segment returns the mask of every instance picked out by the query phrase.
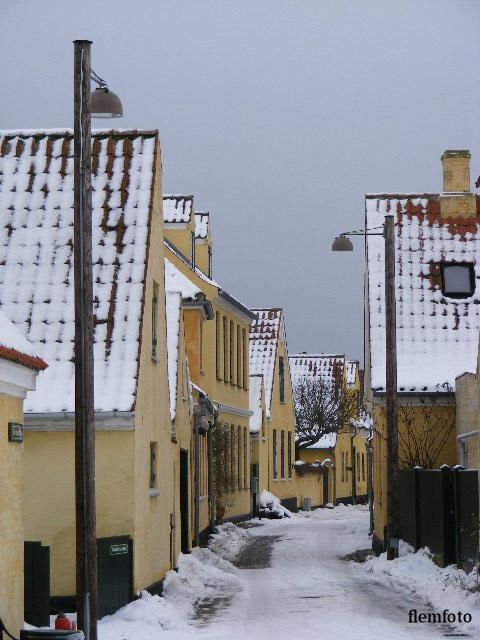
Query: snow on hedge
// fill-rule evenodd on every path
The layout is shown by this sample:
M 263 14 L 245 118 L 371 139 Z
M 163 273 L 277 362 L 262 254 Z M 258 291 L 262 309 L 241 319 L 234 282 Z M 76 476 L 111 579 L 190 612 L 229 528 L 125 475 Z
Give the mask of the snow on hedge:
M 216 526 L 216 533 L 212 535 L 208 545 L 210 550 L 225 560 L 232 562 L 236 560 L 242 551 L 251 539 L 251 535 L 249 531 L 239 527 L 230 522 Z
M 196 547 L 188 554 L 180 554 L 178 561 L 178 571 L 169 571 L 165 578 L 163 596 L 152 595 L 146 591 L 142 591 L 139 599 L 130 603 L 112 615 L 104 617 L 98 624 L 99 640 L 127 640 L 164 639 L 168 637 L 185 637 L 191 628 L 189 623 L 195 614 L 195 605 L 216 595 L 220 592 L 224 595 L 233 594 L 241 590 L 241 584 L 237 574 L 237 569 L 228 561 L 220 557 L 208 549 Z M 164 636 L 166 631 L 175 632 L 170 636 Z

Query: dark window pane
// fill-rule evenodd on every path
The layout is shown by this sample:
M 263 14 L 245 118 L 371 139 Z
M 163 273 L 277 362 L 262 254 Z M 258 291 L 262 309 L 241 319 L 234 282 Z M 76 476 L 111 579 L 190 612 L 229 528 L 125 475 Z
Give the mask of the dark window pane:
M 462 296 L 467 297 L 473 294 L 473 290 L 472 284 L 473 278 L 473 265 L 464 264 L 462 265 L 443 265 L 443 291 L 444 295 Z

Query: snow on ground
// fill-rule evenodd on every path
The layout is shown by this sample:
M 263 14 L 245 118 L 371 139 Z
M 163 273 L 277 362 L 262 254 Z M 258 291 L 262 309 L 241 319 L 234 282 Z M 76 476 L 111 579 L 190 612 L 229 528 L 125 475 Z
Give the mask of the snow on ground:
M 231 562 L 237 560 L 241 552 L 251 540 L 250 530 L 239 527 L 229 522 L 217 527 L 217 533 L 213 534 L 209 542 L 209 549 L 223 558 Z
M 177 638 L 184 638 L 191 629 L 190 622 L 195 614 L 195 605 L 214 596 L 219 592 L 232 595 L 241 589 L 241 582 L 238 576 L 238 571 L 231 563 L 208 549 L 195 547 L 190 554 L 180 554 L 178 561 L 178 571 L 168 571 L 164 584 L 164 593 L 162 597 L 143 591 L 139 599 L 127 605 L 111 616 L 104 617 L 99 623 L 99 640 L 137 640 Z
M 475 569 L 469 575 L 454 565 L 443 568 L 438 567 L 432 560 L 428 549 L 421 549 L 415 553 L 413 548 L 401 540 L 398 558 L 392 561 L 386 560 L 386 553 L 369 558 L 364 564 L 358 566 L 363 570 L 371 573 L 381 578 L 391 577 L 395 583 L 408 589 L 420 602 L 431 604 L 434 610 L 442 613 L 447 609 L 451 612 L 471 612 L 473 617 L 472 624 L 460 624 L 459 629 L 466 633 L 472 633 L 476 637 L 480 637 L 480 577 Z M 473 612 L 477 613 L 476 617 Z
M 174 639 L 211 640 L 238 640 L 248 637 L 254 640 L 288 640 L 301 634 L 302 640 L 325 638 L 332 640 L 422 640 L 443 638 L 446 634 L 467 633 L 471 638 L 480 637 L 480 614 L 478 598 L 461 589 L 462 579 L 467 579 L 458 570 L 436 568 L 426 552 L 410 553 L 404 544 L 400 559 L 388 562 L 384 557 L 372 558 L 361 564 L 344 558 L 355 550 L 370 548 L 371 541 L 367 533 L 369 518 L 368 510 L 364 506 L 350 507 L 340 506 L 333 509 L 321 509 L 292 518 L 262 521 L 262 525 L 246 530 L 228 524 L 221 526 L 209 549 L 194 549 L 190 555 L 180 555 L 178 574 L 170 571 L 165 582 L 165 597 L 143 594 L 141 599 L 128 605 L 112 616 L 104 618 L 99 625 L 99 640 L 165 640 Z M 223 557 L 237 558 L 246 546 L 263 535 L 275 538 L 270 568 L 238 569 Z M 466 627 L 449 627 L 433 624 L 408 623 L 409 610 L 416 609 L 419 613 L 442 612 L 446 609 L 472 613 L 472 624 Z M 195 615 L 194 602 L 208 603 L 209 599 L 215 604 L 201 616 Z M 445 582 L 450 575 L 458 578 Z

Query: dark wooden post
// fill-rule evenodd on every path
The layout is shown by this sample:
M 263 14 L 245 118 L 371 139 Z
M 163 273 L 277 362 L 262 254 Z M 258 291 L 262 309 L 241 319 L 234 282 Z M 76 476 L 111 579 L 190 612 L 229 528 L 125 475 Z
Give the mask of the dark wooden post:
M 392 559 L 398 556 L 399 519 L 398 434 L 397 401 L 397 366 L 396 343 L 396 310 L 395 287 L 395 250 L 394 219 L 393 215 L 386 215 L 385 220 L 384 232 L 385 244 L 385 320 L 386 342 L 386 402 L 387 440 L 387 541 L 387 558 Z
M 95 469 L 94 396 L 93 363 L 92 263 L 91 178 L 90 51 L 91 41 L 77 40 L 74 44 L 74 284 L 75 306 L 75 476 L 76 498 L 76 576 L 78 627 L 84 630 L 86 640 L 97 640 L 96 624 L 97 620 L 96 595 L 97 586 L 96 565 Z

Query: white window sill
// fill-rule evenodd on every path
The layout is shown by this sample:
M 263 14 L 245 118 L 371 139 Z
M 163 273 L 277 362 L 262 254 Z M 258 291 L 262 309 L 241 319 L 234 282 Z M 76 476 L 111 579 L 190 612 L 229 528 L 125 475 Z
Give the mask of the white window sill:
M 149 496 L 152 497 L 156 497 L 160 496 L 160 492 L 156 489 L 154 488 L 150 488 L 149 491 Z

